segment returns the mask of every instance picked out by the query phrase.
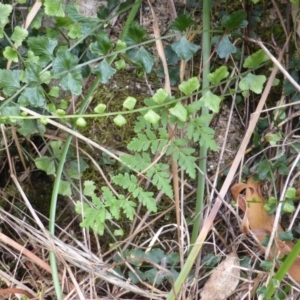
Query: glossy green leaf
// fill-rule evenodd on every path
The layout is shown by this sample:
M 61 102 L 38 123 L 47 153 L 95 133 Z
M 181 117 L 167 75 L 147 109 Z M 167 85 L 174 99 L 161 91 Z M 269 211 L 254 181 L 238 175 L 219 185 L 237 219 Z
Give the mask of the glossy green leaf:
M 53 52 L 58 43 L 58 41 L 57 40 L 48 38 L 44 36 L 41 36 L 37 37 L 31 37 L 27 40 L 29 47 L 34 54 L 39 57 L 39 61 L 41 65 L 41 67 L 45 66 L 46 64 L 54 58 Z
M 265 159 L 260 163 L 259 164 L 257 170 L 258 175 L 260 180 L 271 179 L 270 174 L 272 171 L 271 165 L 269 161 Z
M 187 119 L 187 115 L 188 117 L 187 111 L 183 105 L 182 106 L 181 102 L 178 102 L 174 107 L 169 109 L 169 112 L 173 115 L 177 117 L 180 121 L 185 122 Z
M 91 52 L 94 54 L 101 56 L 102 55 L 106 55 L 112 47 L 113 44 L 112 43 L 109 38 L 108 34 L 104 31 L 100 31 L 95 35 L 96 41 L 92 43 L 91 43 L 89 47 Z
M 129 29 L 124 39 L 128 47 L 129 46 L 136 45 L 140 44 L 143 40 L 144 35 L 145 36 L 147 32 L 145 29 L 135 22 L 129 27 Z
M 278 237 L 279 237 L 281 241 L 292 241 L 294 237 L 292 231 L 288 231 L 284 232 L 278 232 Z
M 156 124 L 159 121 L 160 117 L 160 116 L 151 109 L 144 115 L 144 119 L 152 124 Z
M 128 51 L 128 55 L 132 61 L 142 67 L 142 68 L 146 73 L 150 73 L 152 69 L 155 59 L 155 57 L 148 52 L 144 47 L 141 47 L 137 50 L 132 50 Z
M 255 75 L 251 73 L 250 73 L 239 82 L 239 86 L 242 91 L 249 90 L 253 91 L 254 93 L 258 94 L 262 93 L 263 86 L 266 80 L 266 77 L 263 75 Z
M 218 96 L 214 94 L 210 91 L 208 91 L 204 93 L 204 94 L 200 99 L 201 103 L 202 101 L 204 105 L 205 106 L 211 110 L 216 113 L 218 113 L 220 108 L 220 103 L 222 99 Z
M 70 90 L 72 94 L 78 95 L 82 92 L 82 77 L 80 69 L 76 68 L 78 64 L 78 57 L 70 53 L 67 47 L 60 47 L 57 52 L 54 60 L 53 61 L 53 68 L 52 72 L 55 77 L 60 79 L 60 86 L 65 90 Z
M 221 39 L 218 44 L 217 49 L 216 51 L 220 58 L 225 58 L 229 55 L 235 53 L 237 49 L 236 48 L 230 41 L 228 36 L 226 33 Z
M 91 30 L 95 29 L 95 27 L 99 25 L 100 20 L 98 18 L 90 17 L 86 17 L 78 12 L 78 6 L 74 3 L 70 3 L 72 4 L 68 4 L 66 8 L 66 12 L 70 19 L 75 23 L 79 23 L 80 25 L 82 34 L 85 35 L 89 34 Z
M 170 25 L 169 30 L 179 31 L 182 32 L 186 30 L 188 28 L 195 24 L 195 21 L 192 20 L 191 17 L 185 14 L 182 14 L 174 20 L 172 24 Z
M 260 266 L 260 267 L 266 271 L 267 271 L 271 270 L 274 266 L 274 263 L 272 261 L 268 261 L 264 260 L 265 261 L 261 261 Z
M 251 68 L 255 69 L 259 67 L 260 65 L 269 60 L 270 60 L 269 56 L 262 50 L 258 50 L 258 51 L 252 54 L 248 57 L 246 59 L 243 65 L 244 68 Z
M 28 31 L 26 29 L 19 27 L 21 26 L 16 26 L 14 29 L 14 31 L 11 37 L 11 41 L 12 40 L 17 44 L 15 45 L 20 46 L 25 38 L 28 36 Z
M 46 172 L 47 175 L 54 175 L 56 171 L 55 163 L 53 158 L 47 156 L 43 156 L 35 159 L 35 164 L 37 168 L 41 170 Z
M 235 11 L 237 12 L 233 12 L 231 15 L 227 15 L 223 16 L 221 23 L 226 29 L 231 30 L 238 28 L 244 28 L 246 27 L 248 23 L 247 18 L 247 13 L 244 11 Z
M 196 44 L 191 43 L 187 40 L 185 36 L 182 36 L 179 41 L 172 43 L 171 47 L 182 60 L 186 61 L 190 60 L 193 55 L 198 51 L 199 47 L 200 46 L 194 45 Z
M 100 64 L 92 69 L 92 73 L 93 73 L 99 76 L 100 75 L 101 77 L 100 82 L 104 84 L 106 84 L 112 76 L 116 73 L 116 69 L 112 68 L 107 62 L 106 60 L 102 60 Z
M 23 91 L 18 100 L 18 103 L 23 106 L 41 107 L 45 107 L 46 102 L 44 89 L 39 85 L 38 86 L 32 87 L 28 87 Z
M 183 82 L 179 85 L 179 89 L 187 96 L 191 95 L 192 93 L 200 88 L 200 83 L 198 78 L 196 77 L 192 77 L 187 81 Z
M 18 61 L 18 54 L 17 50 L 9 46 L 7 46 L 3 52 L 3 56 L 8 60 L 12 60 L 12 61 L 17 63 Z
M 176 65 L 180 59 L 174 50 L 172 49 L 171 45 L 167 45 L 164 50 L 166 58 L 168 65 Z
M 214 85 L 218 85 L 221 81 L 227 77 L 228 77 L 229 73 L 227 69 L 227 66 L 221 66 L 212 73 L 208 74 L 208 80 Z
M 45 11 L 46 15 L 51 16 L 63 17 L 65 16 L 64 9 L 64 1 L 62 0 L 46 0 L 44 1 Z
M 22 134 L 25 137 L 33 136 L 31 135 L 38 133 L 36 134 L 43 135 L 46 131 L 46 129 L 44 125 L 39 122 L 37 122 L 33 120 L 25 120 L 27 119 L 23 120 L 22 126 L 18 129 L 18 133 Z
M 19 90 L 20 86 L 20 81 L 21 71 L 19 70 L 0 70 L 0 87 L 5 95 L 10 96 L 18 90 Z

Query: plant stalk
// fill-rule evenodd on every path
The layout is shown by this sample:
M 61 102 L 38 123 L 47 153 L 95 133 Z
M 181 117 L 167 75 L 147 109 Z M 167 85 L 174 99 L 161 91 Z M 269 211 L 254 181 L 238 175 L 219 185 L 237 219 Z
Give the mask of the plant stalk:
M 191 246 L 193 247 L 199 233 L 201 221 L 201 215 L 203 208 L 204 201 L 205 183 L 205 177 L 207 165 L 207 152 L 208 148 L 204 145 L 200 147 L 199 156 L 201 158 L 199 162 L 199 168 L 202 172 L 198 172 L 197 192 L 196 201 L 195 216 L 193 224 L 193 228 L 191 240 Z M 203 27 L 202 50 L 203 65 L 202 82 L 202 94 L 208 90 L 209 86 L 209 82 L 207 76 L 210 72 L 210 57 L 211 47 L 210 24 L 210 0 L 203 0 Z M 209 109 L 207 107 L 203 107 L 201 111 L 201 115 L 206 115 L 209 113 Z M 203 125 L 204 127 L 209 125 L 208 123 Z

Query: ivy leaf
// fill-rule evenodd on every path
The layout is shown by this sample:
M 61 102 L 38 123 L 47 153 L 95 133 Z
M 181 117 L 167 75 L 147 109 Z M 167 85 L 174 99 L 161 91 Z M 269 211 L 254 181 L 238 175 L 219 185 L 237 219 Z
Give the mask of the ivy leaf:
M 20 46 L 25 38 L 28 36 L 28 31 L 26 29 L 19 27 L 21 26 L 16 26 L 14 29 L 14 31 L 11 37 L 11 39 L 18 45 L 16 46 Z
M 171 47 L 182 60 L 187 61 L 198 51 L 199 47 L 200 46 L 194 45 L 196 44 L 191 43 L 187 40 L 185 36 L 182 36 L 179 41 L 172 43 Z
M 51 39 L 44 36 L 41 36 L 37 37 L 30 37 L 27 41 L 29 47 L 34 54 L 39 57 L 39 61 L 41 65 L 41 67 L 45 66 L 47 63 L 53 59 L 53 52 L 58 43 L 59 42 L 55 39 Z
M 9 46 L 7 46 L 3 52 L 3 56 L 8 60 L 12 60 L 12 61 L 17 63 L 18 61 L 18 54 L 17 50 Z
M 217 113 L 219 112 L 220 105 L 221 99 L 220 97 L 214 94 L 210 91 L 208 90 L 200 99 L 200 101 L 204 103 L 204 107 L 205 106 L 214 112 Z
M 255 69 L 257 68 L 263 63 L 271 59 L 269 57 L 262 49 L 260 50 L 259 50 L 248 57 L 246 59 L 244 62 L 243 67 L 246 68 L 251 68 Z
M 223 26 L 229 30 L 232 30 L 238 28 L 244 28 L 247 26 L 248 22 L 246 19 L 247 17 L 247 15 L 245 11 L 235 11 L 237 12 L 233 12 L 231 15 L 227 15 L 223 16 L 221 23 L 222 25 Z
M 23 81 L 27 83 L 38 83 L 40 82 L 40 78 L 41 66 L 33 63 L 29 63 L 26 65 L 25 74 Z
M 224 35 L 219 42 L 218 46 L 216 51 L 220 58 L 225 58 L 229 55 L 236 52 L 237 49 L 236 48 L 230 41 L 228 35 Z
M 172 24 L 170 25 L 169 30 L 179 31 L 182 32 L 189 27 L 195 24 L 195 21 L 192 20 L 191 17 L 185 14 L 182 14 L 174 20 Z
M 227 69 L 227 66 L 221 66 L 221 67 L 215 70 L 215 72 L 208 74 L 207 78 L 213 85 L 217 85 L 224 79 L 229 75 L 229 73 Z
M 146 73 L 150 73 L 152 69 L 154 63 L 155 57 L 148 52 L 144 47 L 141 47 L 137 50 L 132 50 L 128 51 L 128 55 L 131 60 L 135 63 L 142 67 L 142 68 Z
M 96 41 L 90 44 L 89 49 L 90 47 L 90 51 L 94 54 L 100 55 L 106 55 L 112 47 L 112 43 L 109 38 L 108 34 L 104 31 L 100 31 L 95 35 Z
M 64 1 L 62 0 L 46 0 L 44 1 L 45 11 L 46 15 L 50 16 L 63 17 L 65 16 L 63 5 Z
M 188 114 L 186 109 L 185 108 L 181 103 L 182 102 L 178 102 L 174 107 L 169 109 L 169 112 L 173 115 L 177 117 L 180 121 L 185 122 L 187 119 Z
M 164 50 L 165 54 L 168 64 L 169 65 L 176 65 L 178 62 L 180 58 L 178 56 L 174 51 L 171 46 L 172 45 L 167 45 L 169 46 L 166 46 Z
M 10 96 L 18 90 L 19 90 L 20 86 L 20 79 L 21 71 L 19 70 L 0 70 L 0 87 L 1 87 L 4 94 L 8 96 Z
M 101 76 L 101 78 L 100 82 L 104 84 L 106 84 L 112 76 L 116 73 L 116 69 L 112 68 L 107 62 L 106 60 L 102 60 L 100 64 L 92 69 L 92 73 L 96 74 Z
M 77 6 L 73 3 L 70 4 L 66 6 L 66 12 L 70 19 L 75 23 L 81 24 L 80 25 L 82 34 L 85 35 L 86 35 L 93 29 L 97 26 L 98 26 L 100 20 L 98 18 L 86 17 L 82 15 L 78 12 Z
M 11 116 L 13 117 L 8 119 L 11 121 L 13 121 L 17 119 L 13 118 L 15 116 L 19 116 L 20 114 L 20 109 L 19 105 L 5 105 L 1 110 L 1 114 L 2 118 L 3 116 L 7 117 Z M 21 121 L 23 121 L 22 119 Z
M 143 40 L 143 38 L 146 34 L 147 32 L 145 29 L 135 22 L 129 27 L 129 28 L 124 40 L 125 40 L 126 44 L 129 46 L 140 44 Z
M 51 175 L 55 174 L 56 170 L 54 160 L 53 158 L 46 156 L 42 156 L 44 157 L 39 157 L 35 159 L 35 164 L 37 168 L 41 170 L 46 172 L 47 175 Z
M 20 96 L 17 102 L 23 106 L 42 107 L 44 107 L 46 103 L 45 98 L 45 94 L 43 88 L 39 85 L 35 87 L 29 87 L 25 89 L 25 90 Z
M 58 192 L 59 194 L 64 196 L 68 196 L 70 197 L 72 193 L 71 191 L 70 182 L 66 181 L 60 180 Z
M 255 75 L 250 73 L 240 81 L 239 86 L 242 91 L 250 90 L 257 94 L 260 94 L 262 91 L 264 82 L 266 81 L 266 77 L 263 75 Z
M 194 78 L 191 78 L 187 81 L 183 82 L 179 85 L 179 89 L 187 96 L 191 95 L 192 93 L 198 89 L 199 89 L 200 85 L 199 80 L 197 77 L 192 77 Z
M 26 120 L 26 118 L 23 122 L 22 126 L 18 129 L 18 133 L 22 134 L 25 138 L 26 137 L 30 136 L 36 133 L 43 135 L 44 134 L 46 130 L 45 126 L 40 123 L 41 122 L 37 123 L 33 120 Z
M 59 48 L 57 52 L 56 57 L 53 61 L 53 73 L 55 77 L 60 79 L 60 86 L 65 90 L 70 90 L 73 94 L 78 95 L 82 92 L 82 76 L 80 70 L 76 68 L 78 64 L 78 57 L 70 53 L 66 46 Z
M 4 4 L 0 3 L 0 28 L 4 28 L 5 25 L 9 23 L 9 16 L 12 11 L 12 6 L 7 4 Z M 2 37 L 1 35 L 0 37 Z
M 257 170 L 258 174 L 260 180 L 271 179 L 270 174 L 272 171 L 271 165 L 268 160 L 263 160 L 258 166 Z
M 156 124 L 159 121 L 160 117 L 160 116 L 151 109 L 144 115 L 144 119 L 152 124 Z
M 273 267 L 273 263 L 272 261 L 268 261 L 264 260 L 265 261 L 261 261 L 260 266 L 260 267 L 266 271 L 268 271 L 272 269 Z

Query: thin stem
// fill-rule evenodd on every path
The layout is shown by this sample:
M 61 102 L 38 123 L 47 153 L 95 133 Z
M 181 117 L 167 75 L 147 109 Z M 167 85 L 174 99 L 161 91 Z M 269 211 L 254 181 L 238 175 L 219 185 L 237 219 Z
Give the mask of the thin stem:
M 203 209 L 205 186 L 205 179 L 207 160 L 207 147 L 204 145 L 200 147 L 199 156 L 201 159 L 199 162 L 199 169 L 203 172 L 199 172 L 198 175 L 197 194 L 196 201 L 195 216 L 191 240 L 191 245 L 193 246 L 196 240 L 199 233 L 201 220 L 201 214 Z M 202 53 L 204 68 L 203 73 L 202 90 L 203 94 L 209 87 L 208 75 L 210 72 L 210 58 L 211 46 L 210 42 L 211 38 L 210 34 L 210 0 L 205 0 L 207 1 L 203 1 L 203 26 Z M 201 115 L 206 115 L 210 112 L 207 107 L 203 107 L 201 111 Z M 204 127 L 209 125 L 208 123 L 203 125 Z

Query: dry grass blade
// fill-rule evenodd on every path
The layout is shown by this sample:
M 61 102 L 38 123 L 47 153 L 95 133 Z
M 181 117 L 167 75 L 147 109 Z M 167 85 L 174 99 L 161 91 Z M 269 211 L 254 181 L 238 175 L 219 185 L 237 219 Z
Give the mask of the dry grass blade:
M 118 288 L 127 292 L 131 292 L 147 298 L 151 295 L 152 299 L 163 299 L 167 295 L 164 293 L 159 294 L 149 290 L 142 289 L 131 283 L 129 281 L 122 277 L 112 270 L 113 266 L 104 263 L 98 256 L 94 254 L 81 243 L 77 240 L 75 240 L 77 247 L 71 245 L 63 242 L 60 239 L 53 237 L 51 242 L 39 231 L 24 221 L 19 219 L 0 208 L 0 211 L 6 224 L 10 225 L 11 228 L 17 231 L 19 235 L 26 237 L 40 247 L 48 250 L 49 251 L 55 251 L 59 262 L 64 264 L 68 261 L 69 266 L 73 268 L 77 268 L 77 271 L 83 271 L 89 274 L 93 274 L 95 278 L 100 278 L 104 283 L 109 283 Z M 51 245 L 54 244 L 55 248 Z

